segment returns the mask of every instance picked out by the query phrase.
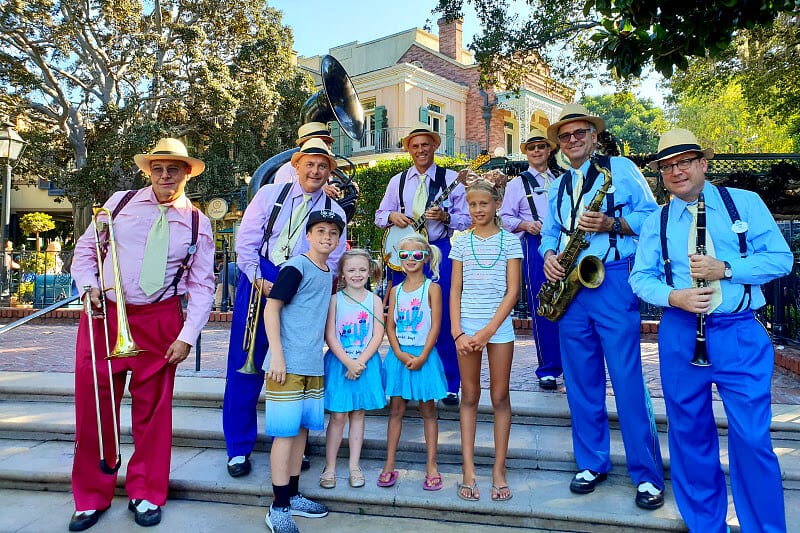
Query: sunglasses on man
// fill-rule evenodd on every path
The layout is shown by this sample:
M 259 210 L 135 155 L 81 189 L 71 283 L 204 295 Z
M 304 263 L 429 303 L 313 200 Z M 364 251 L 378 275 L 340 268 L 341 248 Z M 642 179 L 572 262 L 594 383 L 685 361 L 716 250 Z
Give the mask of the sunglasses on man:
M 530 151 L 537 150 L 543 150 L 547 149 L 549 145 L 545 143 L 531 143 L 527 145 L 526 144 L 526 149 Z
M 411 259 L 417 262 L 425 261 L 424 260 L 427 255 L 428 251 L 426 250 L 399 250 L 398 255 L 401 260 L 406 260 Z
M 586 128 L 584 129 L 577 129 L 571 132 L 566 132 L 562 134 L 557 135 L 557 137 L 561 143 L 565 143 L 570 141 L 571 137 L 574 137 L 577 142 L 583 140 L 588 132 L 593 131 L 591 128 Z

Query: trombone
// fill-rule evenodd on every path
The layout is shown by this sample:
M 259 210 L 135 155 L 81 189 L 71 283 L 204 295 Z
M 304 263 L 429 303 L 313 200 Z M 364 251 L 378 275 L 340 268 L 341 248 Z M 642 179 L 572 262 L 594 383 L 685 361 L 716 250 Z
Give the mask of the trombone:
M 261 303 L 263 291 L 263 278 L 261 284 L 257 284 L 256 280 L 261 278 L 255 278 L 255 270 L 254 272 L 254 279 L 251 288 L 248 304 L 248 312 L 242 344 L 242 350 L 247 352 L 247 357 L 243 366 L 236 371 L 240 373 L 253 375 L 258 373 L 254 365 L 255 341 L 261 309 Z
M 136 346 L 132 338 L 126 312 L 124 295 L 122 289 L 120 271 L 110 211 L 106 208 L 98 208 L 92 219 L 95 238 L 95 247 L 97 256 L 99 285 L 101 289 L 101 312 L 95 317 L 90 296 L 91 286 L 84 286 L 85 299 L 84 303 L 88 326 L 92 368 L 101 471 L 107 474 L 113 474 L 119 470 L 121 463 L 120 442 L 111 359 L 135 356 L 141 351 Z M 107 354 L 105 358 L 107 363 L 113 428 L 115 441 L 115 462 L 111 467 L 105 456 L 105 452 L 101 414 L 94 325 L 95 318 L 103 321 L 104 340 Z M 101 238 L 101 232 L 107 230 L 108 243 L 114 276 L 114 290 L 116 295 L 117 325 L 117 338 L 114 350 L 111 349 L 107 316 L 107 307 L 104 293 L 106 290 L 103 269 L 103 264 L 105 257 L 105 244 Z M 98 216 L 104 213 L 108 219 L 108 223 L 100 223 Z

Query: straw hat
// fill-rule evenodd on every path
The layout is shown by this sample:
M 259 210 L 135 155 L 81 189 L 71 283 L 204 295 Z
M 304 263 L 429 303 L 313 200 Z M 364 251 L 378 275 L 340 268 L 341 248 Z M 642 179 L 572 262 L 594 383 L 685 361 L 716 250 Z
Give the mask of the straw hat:
M 434 149 L 438 148 L 441 143 L 441 139 L 438 133 L 433 131 L 426 127 L 420 127 L 412 130 L 409 134 L 402 138 L 402 146 L 405 151 L 408 151 L 408 145 L 411 139 L 417 136 L 426 135 L 432 138 L 434 142 Z
M 705 159 L 712 159 L 714 155 L 714 150 L 709 148 L 705 149 L 701 148 L 696 137 L 691 131 L 681 128 L 677 128 L 666 132 L 659 139 L 658 149 L 655 160 L 648 163 L 651 169 L 658 170 L 658 162 L 687 152 L 700 152 Z
M 326 124 L 319 122 L 310 122 L 302 125 L 298 130 L 298 138 L 295 145 L 300 146 L 312 138 L 318 138 L 329 144 L 333 143 L 334 139 L 331 135 Z
M 325 157 L 329 160 L 331 172 L 337 168 L 337 163 L 335 158 L 328 148 L 324 141 L 317 137 L 313 137 L 304 143 L 298 152 L 294 153 L 291 158 L 291 163 L 294 167 L 304 155 L 321 155 Z
M 557 145 L 555 142 L 547 138 L 547 134 L 538 128 L 532 128 L 529 138 L 525 141 L 519 144 L 521 153 L 526 153 L 527 145 L 538 141 L 542 141 L 546 142 L 551 149 L 555 149 Z
M 560 127 L 565 124 L 576 121 L 585 121 L 593 124 L 597 132 L 602 132 L 605 128 L 605 123 L 603 119 L 597 116 L 591 115 L 585 107 L 576 103 L 571 103 L 565 105 L 561 112 L 558 122 L 550 125 L 547 129 L 547 135 L 548 139 L 555 143 L 559 142 L 557 136 Z
M 205 163 L 197 158 L 189 157 L 186 147 L 180 140 L 173 138 L 161 138 L 151 152 L 144 154 L 138 154 L 134 156 L 134 162 L 143 173 L 150 176 L 150 163 L 154 160 L 172 160 L 183 161 L 190 167 L 189 176 L 196 176 L 202 173 L 205 168 Z

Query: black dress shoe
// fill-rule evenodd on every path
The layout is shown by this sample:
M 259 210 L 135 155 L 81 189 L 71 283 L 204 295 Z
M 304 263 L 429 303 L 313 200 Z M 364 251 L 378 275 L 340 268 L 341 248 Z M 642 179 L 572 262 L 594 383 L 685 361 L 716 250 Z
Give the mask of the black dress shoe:
M 546 376 L 539 378 L 539 388 L 545 390 L 556 390 L 558 387 L 556 378 L 551 376 Z
M 570 489 L 573 493 L 582 494 L 587 494 L 593 492 L 597 484 L 607 479 L 607 473 L 599 473 L 589 470 L 585 470 L 576 474 L 570 484 Z M 593 476 L 594 476 L 592 480 L 587 480 L 582 476 L 583 472 L 588 472 Z
M 251 472 L 252 466 L 249 458 L 245 458 L 244 462 L 231 465 L 232 464 L 228 464 L 227 467 L 228 472 L 231 477 L 239 477 L 247 475 Z
M 69 531 L 83 531 L 90 528 L 96 524 L 101 516 L 108 508 L 107 506 L 105 509 L 99 510 L 91 514 L 82 514 L 76 511 L 72 516 L 69 525 Z
M 648 510 L 654 510 L 663 506 L 664 502 L 663 489 L 654 495 L 646 490 L 637 490 L 635 502 L 638 507 Z
M 304 454 L 302 459 L 301 466 L 301 471 L 305 471 L 310 469 L 311 466 L 309 457 L 308 456 Z
M 457 406 L 459 403 L 459 398 L 457 393 L 449 392 L 441 401 L 444 405 L 453 406 Z
M 148 527 L 156 525 L 160 523 L 162 514 L 160 506 L 154 509 L 149 509 L 143 512 L 138 511 L 137 506 L 142 500 L 130 500 L 128 507 L 130 511 L 134 512 L 135 518 L 135 522 L 142 527 Z

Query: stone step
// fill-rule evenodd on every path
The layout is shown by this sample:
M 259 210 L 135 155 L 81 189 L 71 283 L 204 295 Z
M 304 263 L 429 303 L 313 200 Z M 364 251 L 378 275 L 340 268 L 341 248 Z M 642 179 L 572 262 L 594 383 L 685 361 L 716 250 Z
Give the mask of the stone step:
M 366 487 L 354 489 L 347 485 L 346 459 L 339 462 L 336 489 L 328 490 L 318 487 L 317 469 L 301 475 L 300 488 L 305 495 L 328 505 L 333 512 L 375 516 L 387 516 L 521 528 L 533 528 L 558 531 L 633 532 L 683 531 L 685 527 L 678 513 L 668 481 L 665 507 L 651 512 L 636 508 L 633 501 L 634 490 L 627 476 L 613 474 L 590 495 L 574 495 L 567 489 L 572 473 L 528 468 L 508 468 L 508 482 L 515 496 L 506 502 L 492 502 L 490 498 L 491 466 L 477 466 L 477 479 L 481 497 L 480 502 L 466 502 L 457 498 L 456 487 L 461 478 L 459 465 L 441 464 L 444 489 L 438 492 L 422 491 L 424 473 L 419 463 L 398 462 L 397 468 L 400 474 L 397 484 L 391 488 L 379 488 L 374 484 L 383 462 L 365 458 L 361 464 L 368 481 Z M 170 501 L 165 509 L 165 515 L 172 510 L 174 501 L 197 500 L 204 502 L 259 506 L 263 510 L 270 504 L 272 495 L 267 457 L 258 453 L 253 459 L 253 472 L 245 478 L 230 479 L 224 467 L 225 450 L 174 446 L 172 453 L 172 469 L 170 477 Z M 73 448 L 70 442 L 59 441 L 1 439 L 0 444 L 0 488 L 48 492 L 69 492 Z M 787 522 L 791 533 L 800 533 L 800 491 L 786 491 Z M 302 531 L 338 531 L 332 520 L 324 521 L 302 521 Z M 117 493 L 123 496 L 126 464 L 124 459 L 117 485 Z M 71 509 L 66 502 L 61 509 L 61 520 L 66 521 Z M 122 448 L 123 458 L 130 457 L 132 446 L 126 443 Z M 728 517 L 735 516 L 731 502 Z M 229 528 L 240 531 L 235 522 Z
M 74 399 L 74 375 L 70 373 L 42 372 L 0 372 L 0 400 L 10 400 L 37 401 L 51 403 L 72 403 Z M 558 393 L 510 391 L 514 425 L 539 425 L 570 426 L 570 416 L 566 395 Z M 173 406 L 218 408 L 222 406 L 225 380 L 221 378 L 197 377 L 176 377 Z M 800 405 L 786 404 L 773 404 L 771 430 L 773 438 L 800 442 Z M 652 398 L 652 407 L 659 431 L 665 434 L 667 427 L 666 409 L 662 398 Z M 727 429 L 727 420 L 722 402 L 714 400 L 713 405 L 717 425 L 723 435 Z M 479 410 L 479 421 L 490 421 L 492 412 L 488 391 L 482 395 Z M 618 417 L 614 396 L 607 396 L 607 409 L 612 428 L 618 429 Z M 440 404 L 438 411 L 439 418 L 445 420 L 458 420 L 458 408 Z M 415 403 L 409 402 L 408 417 L 418 416 Z M 369 416 L 387 416 L 388 409 L 368 412 Z M 263 393 L 257 409 L 264 411 Z
M 509 445 L 508 468 L 515 468 L 571 472 L 576 468 L 571 443 L 571 428 L 567 426 L 523 424 L 513 422 Z M 74 439 L 74 405 L 66 402 L 17 401 L 5 400 L 0 417 L 0 439 L 43 439 L 70 442 Z M 219 408 L 178 406 L 173 408 L 173 443 L 178 446 L 224 450 L 225 444 L 222 429 L 222 412 Z M 419 464 L 425 463 L 425 446 L 422 420 L 418 417 L 410 417 L 405 420 L 397 459 Z M 800 490 L 800 442 L 773 437 L 773 445 L 780 460 L 784 478 L 784 485 L 787 490 Z M 461 464 L 461 449 L 458 419 L 441 419 L 439 423 L 438 456 L 441 464 Z M 362 457 L 379 460 L 385 458 L 386 416 L 375 415 L 368 418 L 366 425 Z M 491 465 L 493 461 L 493 438 L 491 422 L 480 421 L 477 426 L 475 455 L 477 464 Z M 611 459 L 616 471 L 623 476 L 626 470 L 624 449 L 620 432 L 614 429 L 611 433 Z M 318 457 L 324 456 L 325 432 L 311 432 L 309 441 L 313 454 Z M 123 408 L 121 414 L 121 440 L 126 443 L 131 442 L 130 409 Z M 259 453 L 269 450 L 269 438 L 263 434 L 263 417 L 258 417 L 259 433 L 256 449 Z M 669 453 L 666 434 L 660 433 L 660 443 L 665 468 L 669 477 Z M 720 444 L 723 467 L 727 472 L 727 440 L 722 438 Z M 346 453 L 346 439 L 342 447 L 342 454 Z M 223 456 L 218 467 L 226 462 Z
M 325 519 L 295 518 L 301 532 L 350 533 L 422 531 L 428 533 L 506 533 L 543 533 L 547 530 L 455 522 L 439 516 L 434 520 L 348 513 L 332 511 Z M 265 533 L 264 517 L 267 506 L 219 503 L 215 502 L 170 499 L 163 511 L 161 524 L 154 531 L 213 533 L 224 531 L 234 531 L 238 533 Z M 64 492 L 48 492 L 7 489 L 0 489 L 0 499 L 4 504 L 5 512 L 0 515 L 0 531 L 22 533 L 63 532 L 74 508 L 71 494 Z M 113 531 L 117 533 L 142 533 L 142 528 L 133 522 L 133 514 L 127 510 L 127 498 L 118 495 L 93 531 Z M 49 509 L 45 514 L 41 509 Z M 555 533 L 568 533 L 564 530 Z

